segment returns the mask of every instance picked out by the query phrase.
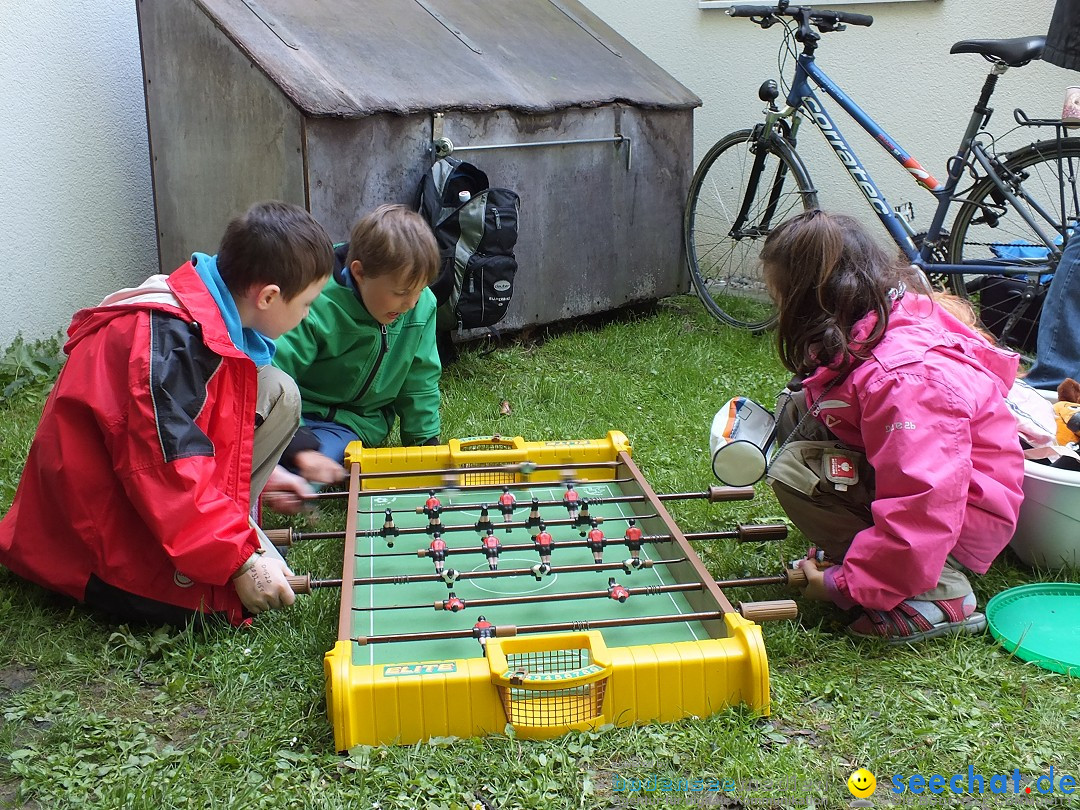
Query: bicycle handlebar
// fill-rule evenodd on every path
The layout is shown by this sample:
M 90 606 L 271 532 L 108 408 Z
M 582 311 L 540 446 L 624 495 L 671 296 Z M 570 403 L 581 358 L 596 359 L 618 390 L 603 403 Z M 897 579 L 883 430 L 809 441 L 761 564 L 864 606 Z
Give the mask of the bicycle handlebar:
M 794 6 L 788 7 L 785 2 L 777 6 L 732 6 L 727 11 L 728 15 L 734 17 L 754 17 L 775 20 L 783 16 L 801 19 L 807 18 L 810 23 L 819 26 L 824 25 L 826 30 L 835 30 L 835 24 L 848 24 L 860 26 L 870 26 L 873 22 L 873 17 L 869 15 L 828 10 L 820 10 L 807 7 Z

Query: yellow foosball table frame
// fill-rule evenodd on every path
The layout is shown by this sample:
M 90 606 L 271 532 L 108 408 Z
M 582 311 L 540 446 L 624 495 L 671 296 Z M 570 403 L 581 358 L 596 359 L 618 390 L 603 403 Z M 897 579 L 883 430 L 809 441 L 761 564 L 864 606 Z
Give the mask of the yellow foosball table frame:
M 409 744 L 436 736 L 465 737 L 504 732 L 509 724 L 520 738 L 547 738 L 575 730 L 704 716 L 738 703 L 764 715 L 769 712 L 769 669 L 758 620 L 793 616 L 795 604 L 788 601 L 745 603 L 733 607 L 632 460 L 630 443 L 614 430 L 603 439 L 528 442 L 517 436 L 454 440 L 443 446 L 373 450 L 353 442 L 345 453 L 350 476 L 337 642 L 324 658 L 327 705 L 338 751 L 358 745 Z M 620 531 L 636 524 L 651 542 L 622 562 L 606 562 L 578 539 L 555 541 L 547 572 L 537 566 L 535 552 L 490 552 L 485 562 L 470 523 L 479 507 L 497 513 L 499 494 L 516 493 L 517 505 L 492 518 L 487 543 L 507 526 L 507 549 L 515 536 L 508 528 L 528 511 L 535 518 L 539 493 L 575 489 L 612 492 L 605 518 L 600 497 L 592 502 L 591 528 L 608 529 L 609 548 L 625 553 Z M 452 612 L 445 597 L 469 583 L 521 582 L 552 591 L 546 595 L 477 600 L 500 607 L 480 610 L 494 621 Z M 432 537 L 445 537 L 450 553 L 444 567 L 465 559 L 464 551 L 473 550 L 481 563 L 468 582 L 457 569 L 442 567 L 442 582 L 432 572 Z M 585 599 L 594 592 L 560 594 L 546 584 L 553 578 L 598 577 L 589 568 L 599 569 L 610 599 Z M 395 610 L 410 584 L 424 587 L 435 616 Z M 558 516 L 581 514 L 559 506 L 548 512 L 552 535 L 570 538 L 580 526 Z M 447 500 L 435 518 L 418 506 L 430 492 Z M 648 576 L 646 587 L 617 590 L 613 569 L 629 583 Z M 403 522 L 397 537 L 380 533 L 393 514 Z M 375 618 L 396 615 L 393 633 L 380 633 Z M 638 602 L 645 614 L 624 619 L 619 612 Z M 460 515 L 465 522 L 455 532 L 441 520 Z M 671 614 L 656 611 L 655 601 L 678 608 Z M 517 536 L 536 543 L 535 519 L 530 537 L 519 530 Z M 522 600 L 515 613 L 501 603 Z M 729 493 L 730 497 L 753 497 L 751 491 Z M 417 528 L 404 527 L 412 511 Z

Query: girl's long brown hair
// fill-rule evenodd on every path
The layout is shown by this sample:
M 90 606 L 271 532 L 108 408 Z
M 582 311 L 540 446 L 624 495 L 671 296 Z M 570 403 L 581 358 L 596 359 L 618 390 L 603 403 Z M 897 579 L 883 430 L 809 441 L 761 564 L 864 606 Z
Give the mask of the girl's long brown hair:
M 844 368 L 865 357 L 885 332 L 892 304 L 889 291 L 902 281 L 920 291 L 925 287 L 916 271 L 880 247 L 855 218 L 814 209 L 800 214 L 779 225 L 766 239 L 760 257 L 764 265 L 766 282 L 780 312 L 777 333 L 781 363 L 793 373 L 804 375 L 823 365 Z M 877 323 L 867 336 L 853 344 L 852 331 L 856 323 L 870 312 L 877 313 Z

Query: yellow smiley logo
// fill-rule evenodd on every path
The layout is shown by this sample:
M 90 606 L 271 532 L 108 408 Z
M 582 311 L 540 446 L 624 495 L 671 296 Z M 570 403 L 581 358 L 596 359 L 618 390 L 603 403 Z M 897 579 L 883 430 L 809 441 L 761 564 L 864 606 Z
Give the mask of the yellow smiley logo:
M 847 780 L 847 786 L 852 795 L 857 798 L 866 798 L 872 795 L 876 789 L 876 778 L 870 771 L 864 768 L 860 768 L 852 773 Z

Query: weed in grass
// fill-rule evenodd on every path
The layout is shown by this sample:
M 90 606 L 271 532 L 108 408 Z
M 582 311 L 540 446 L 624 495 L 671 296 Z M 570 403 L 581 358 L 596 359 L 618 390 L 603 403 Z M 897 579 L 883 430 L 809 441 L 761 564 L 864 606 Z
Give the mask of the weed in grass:
M 472 808 L 478 795 L 496 809 L 642 807 L 641 798 L 616 789 L 616 777 L 709 778 L 734 781 L 738 789 L 697 797 L 728 808 L 846 808 L 852 799 L 843 785 L 853 769 L 866 766 L 879 777 L 875 806 L 888 806 L 887 784 L 891 774 L 965 773 L 969 764 L 982 773 L 1080 772 L 1080 680 L 1050 673 L 1006 655 L 986 636 L 936 640 L 913 648 L 855 641 L 842 634 L 843 616 L 823 604 L 802 604 L 800 620 L 763 626 L 771 673 L 772 715 L 762 719 L 739 707 L 676 723 L 579 733 L 535 743 L 507 734 L 335 752 L 323 694 L 321 658 L 334 642 L 338 597 L 328 590 L 305 597 L 288 611 L 261 617 L 249 631 L 213 626 L 178 631 L 114 625 L 0 571 L 0 808 L 375 808 Z M 788 378 L 775 359 L 772 339 L 718 327 L 704 315 L 698 302 L 685 296 L 660 303 L 655 310 L 482 353 L 467 346 L 444 376 L 443 436 L 521 435 L 530 440 L 600 437 L 613 428 L 628 434 L 636 462 L 660 492 L 700 490 L 712 482 L 706 440 L 712 416 L 728 397 L 743 393 L 767 404 Z M 9 504 L 49 381 L 41 378 L 0 402 L 0 499 Z M 717 577 L 771 574 L 805 551 L 806 541 L 796 532 L 780 543 L 697 542 L 706 567 Z M 685 531 L 727 530 L 739 522 L 775 522 L 783 515 L 765 485 L 752 502 L 668 502 Z M 1041 579 L 1078 578 L 1076 573 L 1030 572 L 1006 553 L 975 585 L 980 604 L 1002 589 Z M 288 552 L 293 570 L 334 577 L 341 573 L 341 541 L 311 539 Z M 271 524 L 318 530 L 343 528 L 344 503 L 324 501 L 310 517 L 268 516 Z M 806 786 L 802 803 L 782 799 L 768 785 L 787 779 Z M 790 597 L 776 588 L 731 590 L 731 601 Z M 936 797 L 935 807 L 959 806 L 959 797 Z

